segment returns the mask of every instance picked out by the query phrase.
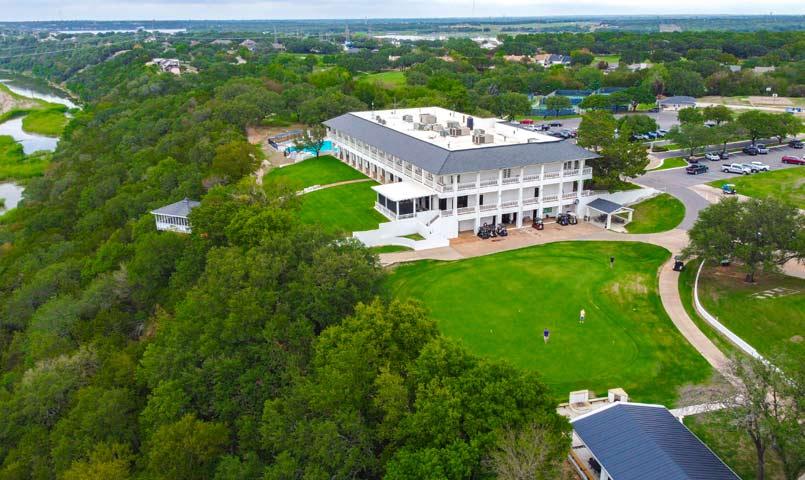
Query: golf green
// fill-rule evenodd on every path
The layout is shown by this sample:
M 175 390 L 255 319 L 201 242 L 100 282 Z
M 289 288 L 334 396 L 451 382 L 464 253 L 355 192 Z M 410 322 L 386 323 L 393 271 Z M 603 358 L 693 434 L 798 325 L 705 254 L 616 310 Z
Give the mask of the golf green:
M 623 387 L 636 401 L 672 404 L 681 385 L 706 382 L 713 372 L 704 359 L 686 342 L 665 313 L 657 292 L 657 270 L 670 255 L 667 250 L 648 244 L 624 242 L 561 242 L 451 262 L 430 261 L 401 265 L 390 275 L 389 288 L 396 297 L 417 299 L 425 304 L 445 335 L 459 339 L 475 354 L 509 361 L 517 366 L 538 371 L 560 401 L 572 390 L 590 389 L 602 395 L 610 388 Z M 586 321 L 582 324 L 579 320 L 580 309 L 586 309 Z M 543 343 L 543 331 L 546 327 L 550 332 L 549 342 Z M 609 266 L 610 255 L 615 257 L 614 266 Z

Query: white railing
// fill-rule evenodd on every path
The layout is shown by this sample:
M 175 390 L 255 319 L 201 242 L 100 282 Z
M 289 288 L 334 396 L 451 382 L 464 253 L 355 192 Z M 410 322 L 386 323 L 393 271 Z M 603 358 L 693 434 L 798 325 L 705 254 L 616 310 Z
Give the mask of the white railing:
M 535 174 L 533 175 L 526 175 L 523 177 L 523 181 L 526 182 L 539 181 L 541 176 L 539 175 L 541 174 Z
M 390 210 L 384 206 L 378 203 L 375 203 L 375 209 L 385 216 L 391 219 L 395 219 L 397 218 L 396 213 Z
M 478 208 L 480 208 L 480 211 L 490 211 L 498 209 L 496 204 L 485 204 L 487 205 L 482 205 Z
M 572 199 L 577 197 L 578 196 L 577 192 L 571 192 L 567 193 L 564 193 L 562 196 L 563 199 Z
M 582 174 L 584 175 L 587 175 L 592 174 L 592 167 L 586 167 L 582 170 Z
M 504 178 L 502 181 L 503 184 L 508 184 L 519 183 L 520 179 L 519 175 L 514 177 Z
M 563 176 L 577 176 L 579 173 L 579 169 L 572 169 L 570 170 L 565 170 L 563 174 Z
M 585 190 L 583 191 L 582 192 L 582 196 L 584 197 L 592 195 L 596 193 L 591 190 Z
M 447 192 L 452 192 L 453 190 L 453 185 L 451 184 L 447 185 L 438 183 L 436 183 L 435 188 L 437 191 L 442 193 Z
M 550 179 L 559 178 L 561 174 L 561 172 L 547 172 L 544 174 L 544 178 L 546 179 Z
M 535 197 L 531 198 L 523 199 L 523 205 L 528 205 L 535 204 L 539 203 L 539 199 L 538 197 Z
M 397 216 L 398 221 L 399 220 L 411 218 L 415 217 L 415 214 L 413 213 L 409 213 L 411 214 L 401 214 Z
M 547 195 L 543 196 L 543 202 L 551 202 L 558 201 L 558 195 Z
M 483 187 L 496 186 L 498 185 L 498 181 L 497 179 L 493 179 L 491 180 L 484 180 L 480 182 L 480 186 Z
M 457 210 L 457 214 L 460 215 L 468 214 L 472 213 L 476 213 L 476 208 L 477 207 L 474 206 L 470 207 L 466 207 L 458 208 Z
M 507 201 L 502 203 L 502 208 L 507 208 L 514 207 L 518 206 L 518 200 L 515 200 L 511 201 Z
M 453 211 L 451 210 L 442 210 L 441 212 L 441 216 L 444 217 L 448 217 L 453 215 Z
M 462 183 L 458 184 L 458 189 L 459 191 L 475 189 L 477 186 L 475 182 L 471 182 L 473 183 Z

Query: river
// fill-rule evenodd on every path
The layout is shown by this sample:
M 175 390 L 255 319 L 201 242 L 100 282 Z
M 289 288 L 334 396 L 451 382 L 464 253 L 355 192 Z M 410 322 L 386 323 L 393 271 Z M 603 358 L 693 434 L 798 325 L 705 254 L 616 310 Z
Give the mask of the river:
M 38 79 L 17 75 L 0 73 L 0 81 L 13 92 L 26 97 L 40 99 L 48 102 L 61 104 L 71 108 L 79 107 L 63 92 Z M 22 145 L 25 154 L 30 154 L 38 150 L 54 151 L 58 143 L 59 138 L 25 132 L 22 127 L 22 118 L 18 117 L 7 121 L 0 124 L 0 135 L 9 135 Z

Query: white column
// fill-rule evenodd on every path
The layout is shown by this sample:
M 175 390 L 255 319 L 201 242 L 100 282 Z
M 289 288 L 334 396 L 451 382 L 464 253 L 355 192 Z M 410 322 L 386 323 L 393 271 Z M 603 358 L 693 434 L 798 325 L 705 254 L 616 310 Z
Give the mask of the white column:
M 611 225 L 611 214 L 607 214 L 606 219 L 606 229 L 610 229 Z

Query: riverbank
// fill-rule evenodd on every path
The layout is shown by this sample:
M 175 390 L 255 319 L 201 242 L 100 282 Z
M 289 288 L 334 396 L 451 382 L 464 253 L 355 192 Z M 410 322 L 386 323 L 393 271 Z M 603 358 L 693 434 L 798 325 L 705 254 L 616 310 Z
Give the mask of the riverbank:
M 68 108 L 65 104 L 47 102 L 41 99 L 23 96 L 11 90 L 7 85 L 0 83 L 0 124 L 18 117 L 24 117 L 22 127 L 27 133 L 56 137 L 61 134 L 68 121 L 65 115 Z

